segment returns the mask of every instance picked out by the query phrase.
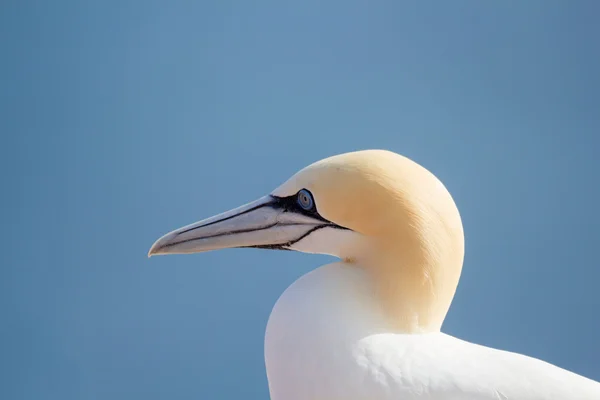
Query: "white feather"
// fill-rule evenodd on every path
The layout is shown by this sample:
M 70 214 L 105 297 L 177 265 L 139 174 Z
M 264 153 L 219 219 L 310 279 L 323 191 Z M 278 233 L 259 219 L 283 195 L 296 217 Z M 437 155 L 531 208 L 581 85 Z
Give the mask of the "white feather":
M 505 400 L 600 400 L 600 384 L 588 379 L 534 358 L 473 344 L 439 332 L 420 334 L 390 334 L 386 320 L 369 285 L 369 278 L 362 268 L 344 263 L 334 263 L 320 268 L 300 278 L 287 289 L 276 303 L 268 323 L 265 345 L 265 357 L 272 400 L 305 400 L 316 399 L 339 400 Z

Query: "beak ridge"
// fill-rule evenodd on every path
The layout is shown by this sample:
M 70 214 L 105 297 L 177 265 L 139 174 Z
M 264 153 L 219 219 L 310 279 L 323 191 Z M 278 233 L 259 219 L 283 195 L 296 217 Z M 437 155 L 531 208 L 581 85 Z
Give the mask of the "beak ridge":
M 227 248 L 246 247 L 258 247 L 276 249 L 285 249 L 292 243 L 304 237 L 321 225 L 330 225 L 322 220 L 288 210 L 281 206 L 281 199 L 269 195 L 237 208 L 167 233 L 155 242 L 149 251 L 148 257 L 155 255 L 195 253 Z

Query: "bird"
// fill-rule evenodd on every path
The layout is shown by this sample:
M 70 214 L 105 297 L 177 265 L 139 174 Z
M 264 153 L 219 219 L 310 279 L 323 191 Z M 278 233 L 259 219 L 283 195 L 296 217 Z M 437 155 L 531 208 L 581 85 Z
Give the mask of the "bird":
M 471 343 L 443 333 L 441 328 L 459 283 L 465 251 L 463 226 L 457 206 L 444 184 L 428 170 L 409 158 L 387 150 L 362 150 L 332 156 L 316 162 L 302 169 L 269 194 L 235 209 L 167 233 L 154 243 L 147 255 L 188 254 L 228 248 L 250 248 L 297 251 L 335 256 L 339 260 L 312 270 L 292 283 L 276 301 L 267 323 L 264 346 L 265 363 L 270 396 L 274 400 L 587 400 L 600 399 L 600 383 L 532 357 Z

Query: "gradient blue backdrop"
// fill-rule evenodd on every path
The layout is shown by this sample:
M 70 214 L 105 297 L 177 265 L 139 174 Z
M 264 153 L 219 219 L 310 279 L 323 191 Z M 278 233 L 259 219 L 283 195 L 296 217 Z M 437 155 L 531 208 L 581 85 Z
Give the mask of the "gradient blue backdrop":
M 279 294 L 299 276 L 331 259 L 324 256 L 254 250 L 232 250 L 198 255 L 145 258 L 150 246 L 164 232 L 265 195 L 301 167 L 329 155 L 363 148 L 385 148 L 402 153 L 425 165 L 446 183 L 462 213 L 466 234 L 467 251 L 463 277 L 443 330 L 467 340 L 535 356 L 600 381 L 599 213 L 600 53 L 600 5 L 597 1 L 439 2 L 295 1 L 4 1 L 0 4 L 0 110 L 2 194 L 2 250 L 0 254 L 0 397 L 4 399 L 265 399 L 268 392 L 263 359 L 263 334 L 268 315 Z

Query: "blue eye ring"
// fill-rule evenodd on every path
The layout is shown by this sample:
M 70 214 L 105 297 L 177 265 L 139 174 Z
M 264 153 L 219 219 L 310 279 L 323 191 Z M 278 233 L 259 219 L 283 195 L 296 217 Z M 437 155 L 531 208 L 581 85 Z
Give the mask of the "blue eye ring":
M 308 190 L 304 189 L 301 189 L 297 194 L 297 202 L 300 207 L 305 210 L 309 211 L 309 210 L 313 209 L 314 205 L 314 201 L 312 195 Z

